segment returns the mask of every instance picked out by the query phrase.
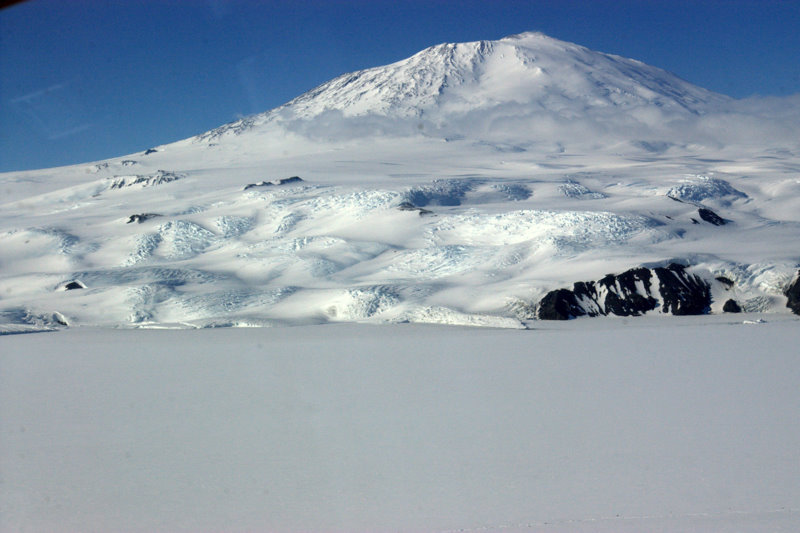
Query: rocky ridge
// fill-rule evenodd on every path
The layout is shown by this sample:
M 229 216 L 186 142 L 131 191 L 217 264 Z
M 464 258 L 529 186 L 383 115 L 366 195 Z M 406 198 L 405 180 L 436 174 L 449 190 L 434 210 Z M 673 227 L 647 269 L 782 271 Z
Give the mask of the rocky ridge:
M 577 282 L 572 289 L 559 289 L 548 292 L 538 305 L 537 318 L 544 320 L 564 320 L 585 316 L 639 316 L 652 311 L 676 315 L 696 315 L 709 313 L 711 303 L 711 286 L 709 282 L 692 273 L 683 265 L 672 263 L 667 266 L 650 269 L 642 267 L 631 269 L 620 274 L 610 274 L 597 281 Z

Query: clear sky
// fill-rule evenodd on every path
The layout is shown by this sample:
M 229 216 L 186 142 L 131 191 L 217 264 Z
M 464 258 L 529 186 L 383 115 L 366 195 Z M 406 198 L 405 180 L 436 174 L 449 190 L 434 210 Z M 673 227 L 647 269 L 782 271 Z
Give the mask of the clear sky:
M 436 43 L 495 39 L 532 29 L 600 51 L 631 57 L 668 70 L 697 85 L 735 97 L 800 94 L 800 0 L 463 0 L 455 1 L 433 0 L 270 0 L 31 0 L 0 10 L 0 171 L 48 167 L 120 156 L 195 135 L 242 116 L 268 110 L 340 74 L 400 60 Z

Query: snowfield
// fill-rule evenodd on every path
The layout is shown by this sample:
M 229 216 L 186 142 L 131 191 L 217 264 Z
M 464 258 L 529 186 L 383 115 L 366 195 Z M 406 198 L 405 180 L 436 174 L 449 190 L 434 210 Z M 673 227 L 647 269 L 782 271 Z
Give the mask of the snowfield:
M 719 163 L 700 163 L 699 156 L 684 151 L 677 159 L 645 156 L 633 147 L 631 156 L 600 153 L 600 169 L 579 155 L 503 152 L 465 140 L 448 142 L 416 137 L 399 140 L 372 139 L 346 146 L 321 148 L 314 156 L 268 158 L 244 167 L 221 152 L 212 167 L 186 168 L 197 146 L 179 144 L 141 158 L 139 177 L 115 177 L 117 161 L 97 171 L 93 165 L 2 175 L 8 196 L 0 217 L 0 324 L 15 325 L 25 315 L 29 324 L 59 312 L 70 325 L 140 326 L 152 323 L 183 322 L 192 328 L 229 320 L 281 324 L 324 323 L 339 293 L 369 292 L 379 285 L 396 296 L 378 306 L 347 314 L 347 320 L 384 323 L 411 320 L 430 309 L 443 309 L 440 322 L 448 323 L 448 314 L 491 315 L 512 322 L 514 302 L 536 303 L 547 291 L 642 265 L 661 266 L 678 260 L 706 279 L 723 276 L 737 282 L 730 295 L 743 304 L 757 297 L 767 303 L 757 311 L 787 312 L 783 293 L 798 271 L 797 156 L 783 156 L 766 164 L 739 156 L 739 172 L 721 172 Z M 247 184 L 301 174 L 302 182 L 246 188 Z M 51 182 L 55 192 L 35 193 L 29 177 Z M 719 227 L 699 216 L 706 208 L 728 223 Z M 60 291 L 72 281 L 84 284 L 86 289 Z M 562 161 L 544 169 L 540 160 Z M 420 154 L 421 161 L 409 160 L 406 153 Z
M 800 367 L 797 356 L 800 298 L 800 97 L 734 100 L 687 83 L 664 70 L 528 32 L 500 40 L 434 46 L 398 63 L 343 75 L 279 107 L 182 141 L 107 160 L 66 167 L 0 174 L 0 531 L 800 531 Z M 548 321 L 590 314 L 639 314 L 650 316 Z M 681 308 L 703 316 L 668 317 Z
M 789 316 L 759 315 L 766 322 L 746 324 L 729 316 L 612 318 L 539 323 L 529 331 L 414 325 L 375 326 L 350 324 L 280 328 L 180 330 L 126 330 L 74 328 L 59 332 L 0 337 L 0 502 L 2 531 L 124 532 L 181 531 L 629 531 L 796 531 L 800 526 L 800 425 L 800 367 L 797 363 L 798 318 Z

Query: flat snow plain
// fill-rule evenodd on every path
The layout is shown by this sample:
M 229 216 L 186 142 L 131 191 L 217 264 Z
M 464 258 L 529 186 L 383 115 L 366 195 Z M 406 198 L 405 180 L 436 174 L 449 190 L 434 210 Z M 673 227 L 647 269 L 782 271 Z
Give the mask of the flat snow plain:
M 730 316 L 582 319 L 564 323 L 534 322 L 530 331 L 406 324 L 383 326 L 348 324 L 278 328 L 219 328 L 188 331 L 72 328 L 57 332 L 0 336 L 0 531 L 14 531 L 795 531 L 800 530 L 800 424 L 800 368 L 797 364 L 798 317 L 770 314 L 736 318 Z

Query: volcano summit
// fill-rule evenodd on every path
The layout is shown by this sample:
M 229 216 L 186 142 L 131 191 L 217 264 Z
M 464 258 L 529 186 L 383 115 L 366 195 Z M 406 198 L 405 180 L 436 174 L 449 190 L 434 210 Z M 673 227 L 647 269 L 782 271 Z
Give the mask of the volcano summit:
M 386 127 L 386 133 L 405 133 L 403 121 L 434 134 L 464 134 L 463 129 L 498 135 L 504 126 L 542 118 L 564 123 L 592 119 L 601 121 L 625 115 L 628 121 L 640 121 L 647 126 L 688 114 L 701 115 L 729 102 L 729 98 L 692 85 L 670 73 L 630 59 L 597 52 L 538 33 L 526 33 L 495 41 L 484 41 L 433 46 L 394 64 L 345 74 L 310 91 L 274 110 L 239 121 L 199 137 L 211 139 L 228 132 L 239 133 L 251 126 L 274 122 L 286 125 L 302 121 L 324 122 L 334 117 L 358 119 L 369 124 L 369 119 L 393 119 Z

